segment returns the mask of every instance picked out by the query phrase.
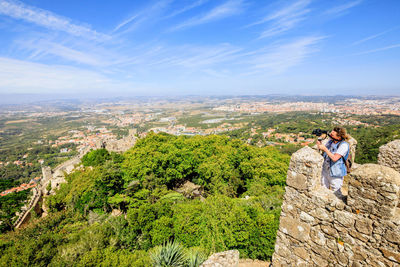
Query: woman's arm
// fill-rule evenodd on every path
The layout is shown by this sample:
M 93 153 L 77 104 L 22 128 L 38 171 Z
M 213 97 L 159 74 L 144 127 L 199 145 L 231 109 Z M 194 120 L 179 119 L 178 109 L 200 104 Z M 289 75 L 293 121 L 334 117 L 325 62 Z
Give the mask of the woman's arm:
M 330 157 L 328 158 L 332 158 L 330 159 L 335 162 L 341 158 L 343 156 L 337 153 L 334 154 L 332 153 L 327 149 L 323 151 Z
M 343 156 L 337 153 L 334 154 L 328 150 L 328 148 L 319 141 L 317 141 L 317 145 L 319 149 L 325 152 L 329 157 L 329 158 L 335 162 L 341 158 Z

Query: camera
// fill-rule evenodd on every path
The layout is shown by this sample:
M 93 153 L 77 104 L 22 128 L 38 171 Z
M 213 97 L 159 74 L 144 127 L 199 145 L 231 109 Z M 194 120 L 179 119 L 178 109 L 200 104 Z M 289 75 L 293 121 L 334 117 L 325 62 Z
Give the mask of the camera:
M 312 132 L 312 134 L 317 136 L 319 137 L 323 134 L 327 135 L 328 133 L 328 131 L 319 129 L 314 129 Z
M 317 136 L 318 137 L 318 141 L 322 141 L 324 139 L 328 136 L 328 131 L 319 129 L 314 129 L 312 132 L 312 134 Z M 321 138 L 321 134 L 322 135 L 325 134 L 325 138 Z

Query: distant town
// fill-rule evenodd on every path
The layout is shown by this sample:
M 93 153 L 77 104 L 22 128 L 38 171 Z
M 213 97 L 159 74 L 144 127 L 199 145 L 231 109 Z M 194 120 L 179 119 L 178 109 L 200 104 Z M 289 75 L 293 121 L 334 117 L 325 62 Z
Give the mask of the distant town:
M 369 124 L 351 117 L 351 115 L 367 116 L 372 115 L 391 115 L 400 116 L 400 97 L 354 98 L 341 97 L 337 101 L 335 97 L 310 99 L 306 101 L 300 97 L 288 100 L 264 97 L 255 97 L 213 98 L 187 98 L 167 100 L 156 99 L 144 101 L 126 100 L 85 104 L 86 103 L 72 104 L 67 102 L 60 105 L 54 104 L 52 112 L 39 105 L 8 109 L 3 107 L 0 113 L 0 118 L 3 122 L 3 126 L 0 130 L 0 143 L 9 130 L 25 124 L 39 124 L 47 118 L 66 118 L 70 121 L 74 121 L 78 127 L 74 129 L 70 127 L 55 139 L 38 138 L 35 143 L 50 145 L 55 148 L 65 144 L 75 144 L 77 151 L 82 151 L 89 147 L 95 147 L 99 142 L 116 140 L 127 134 L 129 129 L 134 129 L 134 133 L 139 137 L 143 137 L 149 132 L 164 132 L 174 135 L 199 135 L 218 134 L 243 128 L 252 118 L 266 114 L 281 114 L 291 112 L 304 112 L 326 114 L 332 114 L 332 122 L 341 125 L 359 125 L 370 126 Z M 266 138 L 274 138 L 284 142 L 308 144 L 314 140 L 311 138 L 305 138 L 303 132 L 285 133 L 278 133 L 275 128 L 268 128 L 261 132 L 256 127 L 249 130 L 253 135 L 257 133 L 261 134 Z M 71 148 L 61 148 L 59 153 L 69 153 Z M 13 162 L 18 165 L 22 165 L 23 159 Z M 11 163 L 9 162 L 0 162 L 0 166 Z

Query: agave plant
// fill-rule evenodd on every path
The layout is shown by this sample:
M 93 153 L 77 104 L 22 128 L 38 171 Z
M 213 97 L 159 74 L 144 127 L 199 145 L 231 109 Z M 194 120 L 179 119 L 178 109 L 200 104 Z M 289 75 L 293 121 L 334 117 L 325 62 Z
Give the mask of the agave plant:
M 185 256 L 184 249 L 179 242 L 173 241 L 169 241 L 163 245 L 157 247 L 150 253 L 150 257 L 152 261 L 154 267 L 184 267 L 188 264 Z
M 207 258 L 206 254 L 198 250 L 189 250 L 187 254 L 187 266 L 190 267 L 199 267 Z

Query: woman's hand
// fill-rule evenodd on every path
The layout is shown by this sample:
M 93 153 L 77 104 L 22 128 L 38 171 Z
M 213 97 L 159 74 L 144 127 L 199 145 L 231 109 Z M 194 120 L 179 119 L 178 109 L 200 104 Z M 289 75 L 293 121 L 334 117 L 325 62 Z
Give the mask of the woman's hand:
M 323 150 L 321 151 L 327 152 L 328 149 L 327 149 L 325 145 L 322 144 L 321 141 L 317 140 L 317 145 L 318 149 Z

